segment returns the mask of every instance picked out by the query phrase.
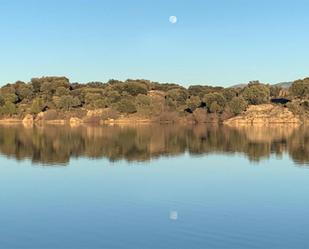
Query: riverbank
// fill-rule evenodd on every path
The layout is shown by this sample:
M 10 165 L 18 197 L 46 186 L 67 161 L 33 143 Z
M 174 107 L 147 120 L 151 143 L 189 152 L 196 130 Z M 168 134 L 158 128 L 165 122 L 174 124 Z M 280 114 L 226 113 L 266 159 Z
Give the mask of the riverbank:
M 38 124 L 68 125 L 73 126 L 78 126 L 82 124 L 109 125 L 149 124 L 163 124 L 167 123 L 184 124 L 195 124 L 210 123 L 223 124 L 232 126 L 278 124 L 282 124 L 299 125 L 306 122 L 307 119 L 303 116 L 299 116 L 292 113 L 289 109 L 279 105 L 269 104 L 264 104 L 262 105 L 250 105 L 245 111 L 238 115 L 233 117 L 227 116 L 224 117 L 219 114 L 207 114 L 204 110 L 203 115 L 199 112 L 195 112 L 191 114 L 180 116 L 171 113 L 169 118 L 165 117 L 154 117 L 152 118 L 134 115 L 121 116 L 117 118 L 112 118 L 102 119 L 101 114 L 103 110 L 91 110 L 83 117 L 73 117 L 75 116 L 59 119 L 47 119 L 45 113 L 43 112 L 37 115 L 26 115 L 23 119 L 13 118 L 0 119 L 0 124 L 7 124 L 22 123 L 27 126 Z

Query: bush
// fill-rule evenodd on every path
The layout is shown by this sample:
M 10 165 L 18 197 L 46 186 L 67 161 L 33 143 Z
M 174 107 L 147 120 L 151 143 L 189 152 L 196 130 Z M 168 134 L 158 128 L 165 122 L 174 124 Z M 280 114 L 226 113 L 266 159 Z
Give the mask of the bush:
M 270 95 L 270 91 L 268 86 L 261 84 L 249 84 L 244 90 L 242 93 L 242 95 L 246 101 L 247 100 L 250 104 L 254 105 L 257 105 L 269 102 Z
M 143 107 L 148 106 L 151 104 L 151 100 L 149 96 L 142 94 L 138 94 L 140 95 L 137 95 L 136 99 L 136 103 L 139 107 Z
M 57 88 L 56 91 L 55 95 L 59 96 L 68 95 L 70 94 L 70 90 L 69 89 L 62 86 L 61 86 Z
M 213 113 L 221 112 L 223 111 L 223 107 L 218 104 L 217 101 L 213 101 L 210 106 L 209 109 L 210 112 Z
M 204 96 L 203 100 L 206 105 L 207 109 L 208 107 L 209 112 L 222 112 L 226 104 L 226 100 L 222 94 L 217 92 L 215 93 L 209 93 Z
M 3 107 L 2 105 L 1 112 L 2 114 L 11 116 L 12 115 L 17 114 L 17 110 L 16 105 L 10 102 L 11 101 L 6 101 L 4 105 Z
M 298 115 L 303 114 L 303 110 L 304 111 L 301 105 L 301 103 L 298 99 L 298 101 L 294 101 L 287 103 L 287 106 L 288 108 L 293 114 Z
M 235 97 L 230 101 L 228 106 L 229 106 L 230 111 L 235 115 L 239 114 L 244 111 L 247 107 L 248 106 L 248 102 L 242 97 L 241 96 L 239 97 Z
M 129 99 L 122 99 L 122 101 L 121 99 L 117 105 L 117 110 L 122 113 L 124 113 L 131 114 L 136 112 L 137 110 L 135 105 L 133 101 Z
M 188 108 L 192 111 L 193 111 L 201 105 L 201 101 L 200 97 L 196 96 L 189 96 L 191 97 L 186 100 L 186 104 L 187 108 Z
M 65 96 L 61 96 L 59 100 L 58 106 L 57 107 L 64 110 L 69 110 L 73 107 L 77 107 L 81 105 L 81 104 L 80 100 L 76 97 L 73 97 L 69 95 Z
M 187 90 L 180 88 L 176 89 L 173 89 L 168 91 L 166 97 L 167 101 L 171 101 L 174 102 L 175 106 L 185 105 L 188 95 Z
M 137 96 L 139 94 L 147 94 L 147 88 L 144 84 L 135 82 L 129 82 L 131 83 L 126 83 L 124 87 L 123 91 L 125 91 L 129 94 L 133 96 Z
M 308 97 L 309 95 L 309 78 L 305 78 L 304 80 L 298 80 L 294 82 L 293 83 L 290 88 L 290 90 L 293 96 L 301 98 Z
M 33 114 L 37 114 L 41 112 L 43 109 L 43 100 L 39 98 L 35 99 L 32 102 L 32 104 L 30 108 L 30 112 Z

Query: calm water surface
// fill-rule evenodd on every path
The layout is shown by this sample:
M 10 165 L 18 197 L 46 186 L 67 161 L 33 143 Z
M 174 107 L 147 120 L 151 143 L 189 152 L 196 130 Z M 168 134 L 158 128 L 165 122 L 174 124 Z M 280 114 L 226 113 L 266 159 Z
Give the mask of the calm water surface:
M 0 128 L 0 189 L 0 248 L 309 248 L 309 129 L 283 126 L 234 128 L 210 126 L 81 127 L 76 128 L 56 127 L 35 127 L 5 126 Z

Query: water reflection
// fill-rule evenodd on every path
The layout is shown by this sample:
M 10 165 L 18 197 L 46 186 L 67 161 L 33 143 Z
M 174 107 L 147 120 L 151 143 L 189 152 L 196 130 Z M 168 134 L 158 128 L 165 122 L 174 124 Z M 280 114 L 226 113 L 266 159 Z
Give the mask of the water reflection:
M 153 125 L 130 127 L 108 126 L 86 127 L 82 126 L 73 128 L 62 126 L 49 126 L 28 128 L 21 126 L 0 126 L 0 153 L 18 160 L 29 158 L 35 163 L 60 165 L 68 163 L 73 157 L 106 158 L 112 161 L 120 160 L 135 161 L 145 161 L 162 156 L 174 156 L 188 152 L 192 155 L 202 155 L 214 153 L 241 153 L 247 156 L 250 161 L 259 161 L 273 154 L 280 157 L 287 152 L 296 164 L 309 164 L 309 131 L 304 127 L 281 126 L 255 127 L 239 127 L 235 128 L 224 126 L 208 126 L 204 125 L 196 126 Z

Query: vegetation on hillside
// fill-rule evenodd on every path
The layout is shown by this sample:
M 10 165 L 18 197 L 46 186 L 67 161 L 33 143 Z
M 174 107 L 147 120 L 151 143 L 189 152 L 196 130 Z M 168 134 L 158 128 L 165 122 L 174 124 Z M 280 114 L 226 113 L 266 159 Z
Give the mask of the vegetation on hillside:
M 12 84 L 3 85 L 0 90 L 0 118 L 22 118 L 29 114 L 36 116 L 43 111 L 45 119 L 65 119 L 71 117 L 85 118 L 88 111 L 101 109 L 100 119 L 116 118 L 126 116 L 132 116 L 148 118 L 164 121 L 173 121 L 180 117 L 192 119 L 199 122 L 205 122 L 209 120 L 222 120 L 239 114 L 245 110 L 248 105 L 257 105 L 270 102 L 274 99 L 284 98 L 286 106 L 296 114 L 309 114 L 309 78 L 295 81 L 289 89 L 263 84 L 257 81 L 250 82 L 246 87 L 234 88 L 227 88 L 202 85 L 194 85 L 187 88 L 176 84 L 151 82 L 147 80 L 133 80 L 129 79 L 125 81 L 111 80 L 105 83 L 99 82 L 91 82 L 86 84 L 72 83 L 65 77 L 44 77 L 40 78 L 34 78 L 28 83 L 18 81 Z

